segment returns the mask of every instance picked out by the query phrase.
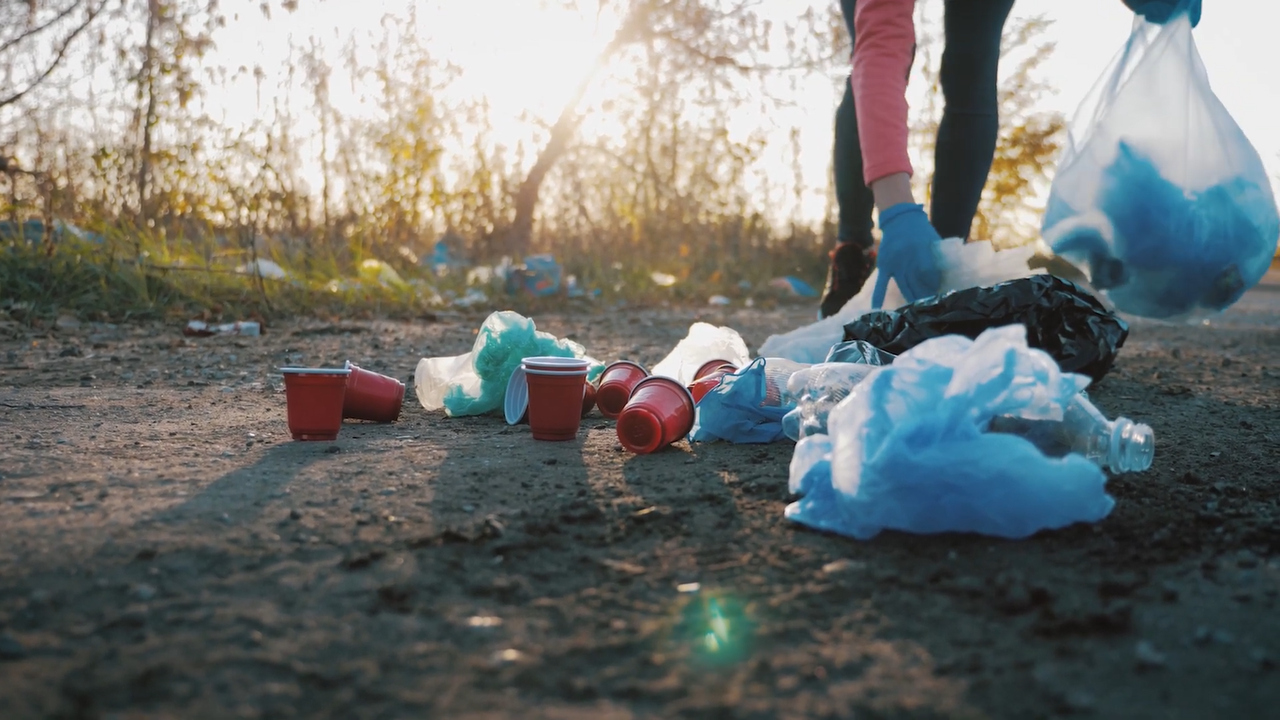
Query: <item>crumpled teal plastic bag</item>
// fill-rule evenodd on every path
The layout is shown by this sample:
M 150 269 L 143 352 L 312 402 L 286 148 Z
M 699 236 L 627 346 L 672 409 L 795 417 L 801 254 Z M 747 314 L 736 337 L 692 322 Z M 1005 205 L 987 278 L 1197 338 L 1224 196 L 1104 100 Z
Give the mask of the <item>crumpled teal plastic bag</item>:
M 1059 459 L 1046 457 L 1029 441 L 1015 435 L 982 432 L 993 416 L 1008 415 L 1033 419 L 1058 419 L 1074 396 L 1089 384 L 1087 376 L 1062 373 L 1050 355 L 1027 346 L 1025 326 L 1012 325 L 985 331 L 975 340 L 953 335 L 928 340 L 898 357 L 892 365 L 874 370 L 829 416 L 829 438 L 810 436 L 792 466 L 791 489 L 805 497 L 787 507 L 785 516 L 801 524 L 865 540 L 886 529 L 918 533 L 970 532 L 1007 538 L 1023 538 L 1042 530 L 1102 520 L 1115 505 L 1105 490 L 1106 475 L 1095 464 L 1075 453 Z
M 787 383 L 792 374 L 806 366 L 779 358 L 757 358 L 746 367 L 726 376 L 698 402 L 695 423 L 689 435 L 690 440 L 697 442 L 710 442 L 721 440 L 742 444 L 760 444 L 774 442 L 786 438 L 782 423 L 782 418 L 796 406 L 787 392 Z
M 574 357 L 589 359 L 588 380 L 594 382 L 604 370 L 604 364 L 587 356 L 583 346 L 570 340 L 557 338 L 536 328 L 534 321 L 512 311 L 498 311 L 489 315 L 479 329 L 472 351 L 467 355 L 444 358 L 425 358 L 419 363 L 415 377 L 415 391 L 424 407 L 429 410 L 443 409 L 452 417 L 484 414 L 501 409 L 509 378 L 524 358 L 535 356 Z

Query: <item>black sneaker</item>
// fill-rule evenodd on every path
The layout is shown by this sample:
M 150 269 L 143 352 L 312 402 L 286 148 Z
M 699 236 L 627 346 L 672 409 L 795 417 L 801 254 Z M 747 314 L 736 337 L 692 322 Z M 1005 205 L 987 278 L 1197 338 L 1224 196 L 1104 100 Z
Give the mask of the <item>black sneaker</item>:
M 837 314 L 849 300 L 860 292 L 865 282 L 876 266 L 876 254 L 874 248 L 862 248 L 852 243 L 843 243 L 830 253 L 831 264 L 820 307 L 819 318 L 824 318 Z

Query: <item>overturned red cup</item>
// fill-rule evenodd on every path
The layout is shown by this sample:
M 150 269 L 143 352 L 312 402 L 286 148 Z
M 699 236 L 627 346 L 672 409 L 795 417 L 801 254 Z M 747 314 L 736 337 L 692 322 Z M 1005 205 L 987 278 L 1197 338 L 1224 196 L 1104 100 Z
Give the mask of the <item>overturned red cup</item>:
M 699 378 L 689 385 L 688 389 L 696 404 L 713 389 L 720 384 L 724 377 L 737 371 L 729 366 L 723 366 L 723 367 Z
M 604 417 L 612 419 L 619 417 L 631 396 L 633 389 L 648 376 L 648 371 L 642 366 L 631 361 L 621 360 L 608 365 L 601 376 L 596 393 L 595 403 Z
M 347 378 L 343 407 L 343 418 L 389 423 L 397 420 L 402 408 L 405 389 L 404 384 L 397 379 L 361 368 L 348 361 L 345 366 L 350 372 Z
M 727 373 L 731 373 L 736 372 L 739 368 L 733 363 L 727 360 L 721 359 L 713 359 L 703 364 L 695 373 L 693 378 L 695 381 L 717 372 L 723 371 Z
M 595 406 L 596 402 L 597 389 L 591 382 L 585 382 L 582 410 L 582 417 L 585 418 Z
M 532 435 L 535 439 L 549 441 L 565 441 L 574 439 L 580 427 L 586 382 L 586 371 L 574 373 L 525 369 L 528 397 L 528 419 Z
M 341 429 L 346 384 L 350 371 L 345 368 L 291 368 L 281 368 L 285 384 L 287 411 L 287 423 L 293 439 L 303 441 L 331 441 L 336 439 Z
M 619 441 L 627 450 L 640 454 L 652 453 L 675 442 L 684 437 L 691 431 L 695 420 L 695 403 L 688 389 L 676 381 L 665 377 L 650 377 L 641 381 L 633 390 L 630 398 L 618 418 L 616 429 Z

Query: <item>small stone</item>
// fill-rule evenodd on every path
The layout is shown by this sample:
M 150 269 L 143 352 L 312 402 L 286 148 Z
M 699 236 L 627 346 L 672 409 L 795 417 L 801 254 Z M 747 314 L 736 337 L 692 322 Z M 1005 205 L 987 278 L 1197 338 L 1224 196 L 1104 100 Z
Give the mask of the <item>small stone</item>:
M 525 655 L 516 649 L 508 648 L 496 652 L 490 657 L 492 665 L 503 665 L 515 663 L 521 661 Z
M 1240 551 L 1237 555 L 1236 561 L 1239 568 L 1255 568 L 1258 564 L 1258 559 L 1256 555 L 1250 551 L 1246 549 Z
M 48 590 L 38 589 L 31 592 L 29 596 L 29 603 L 36 605 L 42 605 L 48 602 L 51 598 L 51 594 Z
M 822 574 L 831 575 L 854 571 L 862 570 L 866 568 L 866 563 L 846 558 L 843 558 L 826 564 L 822 568 Z
M 548 458 L 543 461 L 543 465 L 553 466 L 558 464 L 558 459 L 554 458 Z
M 1213 632 L 1211 629 L 1206 626 L 1198 626 L 1194 633 L 1193 639 L 1196 644 L 1201 645 L 1207 644 L 1211 640 Z
M 383 496 L 388 496 L 396 494 L 396 489 L 392 488 L 386 488 L 378 492 Z
M 8 633 L 0 633 L 0 661 L 18 660 L 24 658 L 27 654 L 26 650 L 18 640 Z
M 301 511 L 295 508 L 290 510 L 289 515 L 290 520 L 298 520 L 302 518 L 302 514 Z
M 1250 660 L 1256 664 L 1260 670 L 1272 670 L 1275 666 L 1275 661 L 1264 649 L 1258 648 L 1250 652 Z
M 1155 648 L 1149 641 L 1139 641 L 1135 647 L 1135 658 L 1139 668 L 1150 669 L 1164 667 L 1167 662 L 1166 656 Z
M 1175 584 L 1166 580 L 1161 586 L 1161 597 L 1164 602 L 1172 603 L 1177 601 L 1179 597 L 1179 592 Z
M 142 601 L 148 601 L 152 599 L 156 596 L 157 592 L 156 588 L 148 584 L 142 583 L 135 586 L 133 590 L 134 597 Z
M 336 445 L 332 445 L 327 447 L 325 451 L 328 454 L 336 454 L 341 452 L 341 447 Z
M 475 512 L 476 508 L 475 506 L 470 504 L 462 505 L 462 511 L 467 513 L 471 513 Z

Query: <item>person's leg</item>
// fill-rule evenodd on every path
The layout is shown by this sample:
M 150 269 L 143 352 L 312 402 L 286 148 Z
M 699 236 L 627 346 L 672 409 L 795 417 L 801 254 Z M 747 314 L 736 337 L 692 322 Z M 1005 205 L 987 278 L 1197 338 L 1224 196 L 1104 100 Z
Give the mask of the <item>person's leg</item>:
M 967 240 L 993 160 L 999 129 L 997 86 L 1002 33 L 1014 0 L 946 0 L 944 14 L 945 47 L 941 61 L 940 81 L 944 99 L 944 109 L 937 136 L 930 220 L 942 238 L 959 237 Z
M 870 250 L 874 241 L 872 233 L 874 198 L 863 177 L 863 164 L 852 83 L 846 80 L 842 99 L 836 111 L 833 151 L 833 174 L 838 213 L 837 244 L 831 255 L 831 263 L 820 307 L 820 318 L 836 314 L 849 299 L 858 293 L 875 266 L 874 254 Z M 854 36 L 854 17 L 856 0 L 841 0 L 841 9 L 851 40 Z
M 852 83 L 846 80 L 843 95 L 836 112 L 833 163 L 835 190 L 838 209 L 838 228 L 837 243 L 852 243 L 868 249 L 873 243 L 872 226 L 873 196 L 863 179 L 863 163 Z M 854 16 L 856 0 L 841 0 L 841 8 L 850 39 L 854 37 Z

